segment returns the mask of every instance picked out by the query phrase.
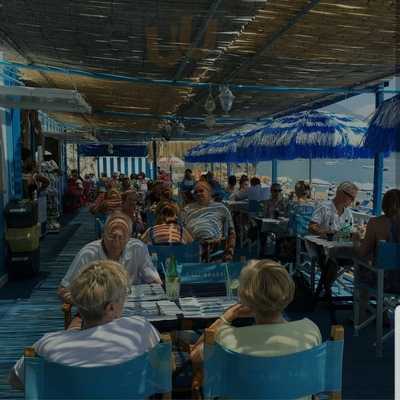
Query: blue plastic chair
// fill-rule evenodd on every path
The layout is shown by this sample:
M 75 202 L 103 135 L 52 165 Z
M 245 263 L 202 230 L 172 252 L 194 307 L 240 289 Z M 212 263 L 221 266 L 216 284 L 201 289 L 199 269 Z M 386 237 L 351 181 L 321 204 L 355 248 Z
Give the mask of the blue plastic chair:
M 343 347 L 343 329 L 340 325 L 332 327 L 336 340 L 326 342 L 312 349 L 284 356 L 268 357 L 251 356 L 231 351 L 214 342 L 215 332 L 207 332 L 204 356 L 204 381 L 203 390 L 205 398 L 212 398 L 216 397 L 242 399 L 293 399 L 324 392 L 335 393 L 336 398 L 340 395 L 342 384 Z
M 371 265 L 367 263 L 357 262 L 359 268 L 367 268 L 377 273 L 377 284 L 376 288 L 371 288 L 371 295 L 376 297 L 376 312 L 363 323 L 359 323 L 359 295 L 360 283 L 356 280 L 354 288 L 354 321 L 355 335 L 358 335 L 359 330 L 367 326 L 376 319 L 376 356 L 382 356 L 383 344 L 386 339 L 393 335 L 394 331 L 390 330 L 383 336 L 383 315 L 386 310 L 392 308 L 389 302 L 385 302 L 385 299 L 392 298 L 400 298 L 400 294 L 396 293 L 385 293 L 384 288 L 385 271 L 394 270 L 400 270 L 400 244 L 382 241 L 378 243 L 377 255 L 375 261 L 375 265 Z
M 191 263 L 199 262 L 200 258 L 200 244 L 195 241 L 189 244 L 177 244 L 155 245 L 148 245 L 148 249 L 150 254 L 156 253 L 158 258 L 157 270 L 162 273 L 162 269 L 161 262 L 164 266 L 166 261 L 167 257 L 175 256 L 178 263 L 182 263 L 193 262 Z
M 156 214 L 153 212 L 147 211 L 146 214 L 146 222 L 148 227 L 151 227 L 156 225 Z
M 245 264 L 242 262 L 230 262 L 226 263 L 185 263 L 178 265 L 178 273 L 182 284 L 190 284 L 213 283 L 224 283 L 227 279 L 227 271 L 229 274 L 229 279 L 238 279 L 241 271 Z
M 172 388 L 171 342 L 159 344 L 150 351 L 125 363 L 109 366 L 88 368 L 84 367 L 72 367 L 47 361 L 39 356 L 29 357 L 25 356 L 25 399 L 29 400 L 44 399 L 70 399 L 144 399 L 156 393 L 163 393 L 168 399 Z

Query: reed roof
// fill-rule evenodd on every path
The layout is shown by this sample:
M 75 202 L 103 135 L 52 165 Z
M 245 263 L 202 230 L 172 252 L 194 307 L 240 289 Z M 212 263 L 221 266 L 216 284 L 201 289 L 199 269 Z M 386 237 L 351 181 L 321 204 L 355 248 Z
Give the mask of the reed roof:
M 31 64 L 46 65 L 141 78 L 201 82 L 319 88 L 364 87 L 396 72 L 399 41 L 396 22 L 398 15 L 398 2 L 394 0 L 268 0 L 90 0 L 86 1 L 72 0 L 0 0 L 0 39 L 6 47 L 7 60 Z M 95 112 L 90 115 L 59 113 L 53 115 L 57 120 L 101 133 L 103 139 L 115 131 L 117 140 L 133 140 L 137 137 L 151 138 L 159 129 L 160 122 L 159 115 L 205 116 L 204 103 L 209 91 L 205 88 L 182 87 L 132 82 L 125 82 L 80 76 L 70 73 L 52 73 L 21 69 L 21 78 L 29 85 L 71 89 L 76 88 L 84 95 Z M 283 113 L 297 108 L 312 107 L 320 101 L 336 100 L 339 94 L 253 92 L 232 90 L 236 98 L 230 115 L 234 117 L 253 118 Z M 207 134 L 207 130 L 201 121 L 184 122 L 188 131 Z M 123 112 L 131 115 L 110 115 L 106 112 Z M 215 129 L 227 129 L 228 125 L 221 124 Z M 215 116 L 223 113 L 218 105 Z M 153 114 L 153 118 L 142 114 Z

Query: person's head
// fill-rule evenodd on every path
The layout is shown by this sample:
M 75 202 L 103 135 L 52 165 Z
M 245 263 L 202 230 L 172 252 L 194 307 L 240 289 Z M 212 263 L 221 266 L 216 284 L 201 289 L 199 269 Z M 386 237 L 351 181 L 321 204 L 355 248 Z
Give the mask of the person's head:
M 101 179 L 103 180 L 107 180 L 108 178 L 107 177 L 107 173 L 106 172 L 102 172 L 101 175 Z
M 85 324 L 88 325 L 100 325 L 121 317 L 128 289 L 128 276 L 123 266 L 116 262 L 109 260 L 101 260 L 89 263 L 75 279 L 71 282 L 70 289 L 73 303 L 77 306 Z
M 118 180 L 119 176 L 119 171 L 114 171 L 112 174 L 112 179 L 117 180 Z
M 209 171 L 208 171 L 206 175 L 206 178 L 209 183 L 210 183 L 214 180 L 214 176 L 213 172 Z
M 71 172 L 71 177 L 76 178 L 78 178 L 78 171 L 76 169 L 72 169 Z
M 176 223 L 179 210 L 177 205 L 173 203 L 166 203 L 160 210 L 157 222 L 157 224 L 163 224 Z
M 344 181 L 346 182 L 343 182 L 337 187 L 335 199 L 335 203 L 340 206 L 342 206 L 346 208 L 350 206 L 356 199 L 358 192 L 358 187 L 353 183 L 349 181 Z
M 121 195 L 121 197 L 123 204 L 124 205 L 129 208 L 134 207 L 136 207 L 138 200 L 138 195 L 136 191 L 131 189 L 125 192 Z
M 249 180 L 247 176 L 248 175 L 242 175 L 239 181 L 239 184 L 240 190 L 247 190 L 249 186 Z
M 192 175 L 192 170 L 190 169 L 186 169 L 184 174 L 184 178 L 188 180 L 191 180 L 193 178 Z
M 255 314 L 257 320 L 264 320 L 276 317 L 282 314 L 285 309 L 292 301 L 294 296 L 295 286 L 293 281 L 285 268 L 277 262 L 270 260 L 252 260 L 241 270 L 239 292 L 240 303 L 250 308 Z
M 165 201 L 171 201 L 173 196 L 172 188 L 167 184 L 161 184 L 160 199 L 160 200 Z
M 145 179 L 145 175 L 144 172 L 140 172 L 138 175 L 138 179 L 140 180 L 144 180 Z
M 204 174 L 200 176 L 199 181 L 202 182 L 207 182 L 207 176 L 208 175 Z
M 252 177 L 250 181 L 250 185 L 254 187 L 262 184 L 261 183 L 261 182 L 259 178 L 257 177 Z
M 228 177 L 228 183 L 229 187 L 235 187 L 237 183 L 237 179 L 235 175 L 232 175 Z
M 122 188 L 125 192 L 125 190 L 129 190 L 131 186 L 129 185 L 131 185 L 130 180 L 128 176 L 123 176 L 122 179 Z
M 103 236 L 103 241 L 105 248 L 107 252 L 107 256 L 111 259 L 118 260 L 130 238 L 132 234 L 132 222 L 129 216 L 124 213 L 120 211 L 114 211 L 107 219 L 105 224 Z
M 273 183 L 271 186 L 271 198 L 274 199 L 279 199 L 281 197 L 282 193 L 282 188 L 280 184 L 278 183 Z
M 310 185 L 303 180 L 301 180 L 297 182 L 295 186 L 295 193 L 297 198 L 300 199 L 308 198 L 310 196 L 311 192 L 311 190 Z
M 400 190 L 398 189 L 391 189 L 384 194 L 382 202 L 382 209 L 385 215 L 390 218 L 400 216 Z
M 199 204 L 208 205 L 212 199 L 213 191 L 211 187 L 208 183 L 203 181 L 199 181 L 195 186 L 194 191 L 194 195 L 196 200 Z

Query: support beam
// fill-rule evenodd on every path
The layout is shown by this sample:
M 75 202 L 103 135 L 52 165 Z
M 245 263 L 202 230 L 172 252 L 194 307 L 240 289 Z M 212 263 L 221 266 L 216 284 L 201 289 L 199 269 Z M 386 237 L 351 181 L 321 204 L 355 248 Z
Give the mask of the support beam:
M 204 24 L 198 32 L 194 41 L 187 52 L 184 59 L 180 64 L 175 75 L 174 80 L 179 80 L 182 76 L 188 63 L 192 60 L 192 56 L 194 49 L 198 48 L 206 33 L 209 27 L 209 25 L 217 10 L 223 1 L 224 0 L 215 0 L 210 8 Z
M 272 171 L 271 175 L 272 183 L 277 183 L 278 181 L 278 162 L 275 158 L 273 161 L 272 159 Z
M 153 156 L 153 180 L 156 181 L 157 179 L 157 156 L 158 158 L 157 151 L 157 142 L 155 141 L 152 142 Z
M 373 204 L 373 211 L 374 215 L 379 216 L 382 211 L 382 202 L 383 182 L 384 160 L 384 153 L 376 153 L 374 161 L 374 181 Z M 377 90 L 375 100 L 375 105 L 377 109 L 384 100 L 384 95 L 383 91 L 384 85 L 382 82 Z

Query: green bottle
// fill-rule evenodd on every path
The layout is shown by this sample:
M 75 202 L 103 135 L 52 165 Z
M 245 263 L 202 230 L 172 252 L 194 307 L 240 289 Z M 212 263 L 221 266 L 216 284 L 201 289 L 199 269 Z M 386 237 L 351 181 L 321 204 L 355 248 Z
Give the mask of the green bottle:
M 178 277 L 177 268 L 176 256 L 171 256 L 169 259 L 168 271 L 167 272 L 168 277 L 172 278 L 176 278 Z

